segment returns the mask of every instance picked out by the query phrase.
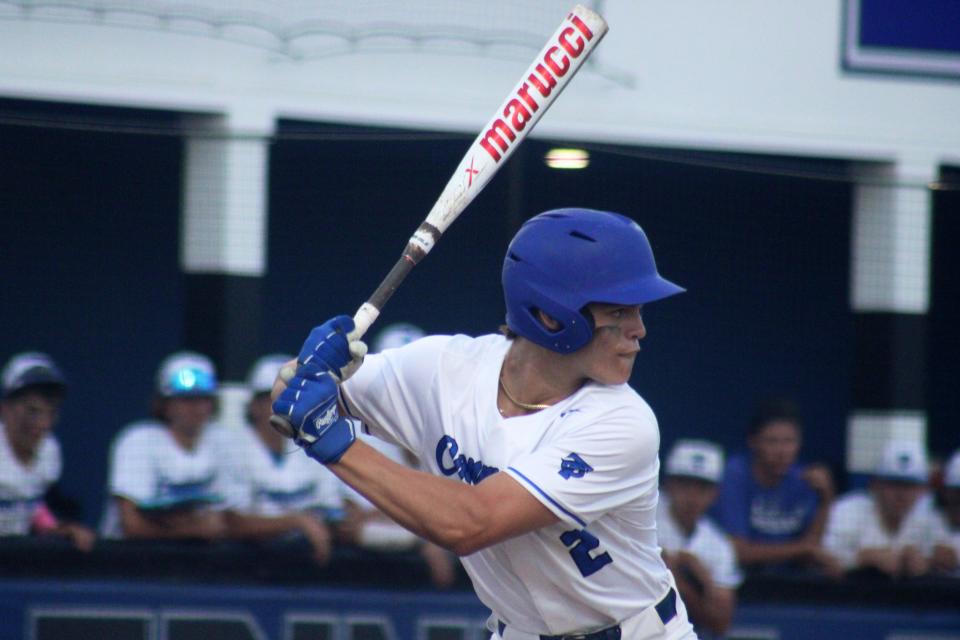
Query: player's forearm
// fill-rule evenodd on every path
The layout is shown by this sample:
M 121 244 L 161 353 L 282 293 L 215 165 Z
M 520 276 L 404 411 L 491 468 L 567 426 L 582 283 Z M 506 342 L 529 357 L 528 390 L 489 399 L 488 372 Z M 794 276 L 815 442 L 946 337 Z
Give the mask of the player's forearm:
M 735 596 L 732 590 L 716 586 L 709 576 L 692 576 L 681 567 L 677 567 L 673 571 L 679 592 L 687 609 L 689 618 L 694 622 L 698 629 L 709 630 L 712 635 L 723 635 L 729 626 L 732 618 Z
M 826 526 L 831 502 L 825 498 L 821 502 L 805 534 L 807 538 L 820 542 L 822 539 Z
M 303 518 L 312 517 L 306 514 L 292 514 L 277 516 L 263 516 L 233 511 L 227 511 L 226 516 L 231 536 L 242 539 L 260 539 L 273 537 L 300 530 L 302 526 Z
M 206 531 L 198 515 L 191 513 L 169 514 L 147 514 L 131 502 L 121 499 L 121 525 L 124 537 L 130 539 L 168 539 L 201 538 L 206 537 Z
M 735 593 L 732 589 L 722 588 L 712 584 L 702 598 L 705 616 L 702 626 L 716 636 L 723 636 L 727 631 L 731 623 L 735 606 Z
M 773 564 L 805 559 L 808 545 L 802 541 L 782 543 L 763 543 L 751 542 L 741 538 L 735 538 L 734 543 L 739 563 L 745 566 L 760 564 Z
M 358 441 L 349 448 L 339 462 L 329 467 L 338 477 L 363 495 L 393 520 L 414 533 L 460 555 L 465 555 L 477 550 L 476 545 L 486 520 L 482 513 L 482 504 L 471 495 L 476 492 L 470 486 L 414 470 L 389 460 L 364 443 Z

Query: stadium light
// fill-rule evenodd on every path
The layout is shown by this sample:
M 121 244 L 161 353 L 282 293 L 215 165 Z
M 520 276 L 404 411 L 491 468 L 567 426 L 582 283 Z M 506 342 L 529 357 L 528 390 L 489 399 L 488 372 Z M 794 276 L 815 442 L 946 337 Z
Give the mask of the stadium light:
M 548 167 L 555 169 L 571 170 L 572 169 L 584 169 L 589 165 L 590 159 L 589 153 L 585 150 L 572 148 L 552 148 L 545 155 L 545 162 Z

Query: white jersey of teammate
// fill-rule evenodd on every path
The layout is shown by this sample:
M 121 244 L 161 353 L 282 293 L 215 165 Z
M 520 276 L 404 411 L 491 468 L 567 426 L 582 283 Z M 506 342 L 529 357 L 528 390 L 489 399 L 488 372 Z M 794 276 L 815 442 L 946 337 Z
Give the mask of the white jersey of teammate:
M 214 437 L 229 434 L 229 449 L 221 447 L 220 451 L 231 451 L 229 456 L 221 457 L 222 471 L 226 474 L 222 486 L 227 508 L 254 515 L 272 517 L 300 511 L 319 510 L 332 517 L 338 517 L 342 510 L 341 481 L 323 466 L 304 456 L 296 449 L 278 454 L 268 448 L 252 428 L 232 429 L 223 428 Z
M 400 443 L 420 458 L 423 470 L 473 484 L 496 472 L 507 473 L 561 520 L 556 524 L 501 542 L 461 559 L 479 597 L 505 625 L 552 634 L 579 628 L 604 628 L 661 601 L 674 584 L 659 552 L 655 521 L 658 496 L 659 430 L 651 408 L 627 385 L 607 386 L 589 383 L 564 400 L 537 413 L 504 419 L 497 409 L 498 377 L 511 342 L 499 334 L 479 338 L 434 336 L 371 357 L 342 387 L 346 408 L 378 436 Z
M 32 520 L 37 509 L 42 503 L 45 492 L 60 477 L 62 466 L 60 447 L 53 435 L 47 435 L 41 443 L 35 460 L 28 466 L 23 465 L 15 455 L 9 444 L 5 425 L 0 421 L 0 535 L 27 535 L 30 531 Z
M 935 510 L 930 493 L 925 494 L 917 501 L 896 532 L 889 532 L 881 523 L 873 497 L 869 492 L 857 491 L 842 496 L 831 507 L 823 542 L 825 548 L 839 559 L 844 569 L 855 566 L 857 553 L 863 548 L 890 548 L 899 549 L 909 546 L 915 546 L 928 556 L 935 544 L 948 544 L 949 533 L 943 517 Z
M 675 553 L 679 551 L 686 551 L 697 557 L 709 570 L 715 584 L 723 588 L 736 589 L 741 584 L 743 577 L 737 563 L 734 547 L 726 534 L 708 516 L 703 516 L 698 521 L 692 535 L 687 536 L 669 512 L 669 499 L 662 495 L 657 517 L 658 538 L 660 546 L 669 553 Z
M 218 475 L 218 460 L 224 453 L 217 445 L 223 436 L 218 436 L 217 431 L 223 427 L 207 425 L 195 448 L 186 451 L 176 441 L 167 427 L 158 421 L 147 420 L 133 423 L 125 428 L 116 438 L 111 449 L 108 486 L 110 496 L 128 499 L 144 510 L 219 504 L 223 501 L 222 479 Z M 101 529 L 104 537 L 122 537 L 118 508 L 114 500 L 109 500 Z

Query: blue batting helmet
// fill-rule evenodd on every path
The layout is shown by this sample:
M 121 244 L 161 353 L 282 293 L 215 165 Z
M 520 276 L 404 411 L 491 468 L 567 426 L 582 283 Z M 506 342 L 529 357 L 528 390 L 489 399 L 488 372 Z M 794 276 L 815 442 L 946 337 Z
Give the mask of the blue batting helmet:
M 586 345 L 593 335 L 593 319 L 582 310 L 592 302 L 632 305 L 648 303 L 686 290 L 658 275 L 650 244 L 644 232 L 636 222 L 620 214 L 588 209 L 566 208 L 544 212 L 526 221 L 509 245 L 502 272 L 502 279 L 507 311 L 507 326 L 515 333 L 555 352 L 570 353 Z M 540 309 L 560 323 L 560 330 L 550 331 L 536 317 Z

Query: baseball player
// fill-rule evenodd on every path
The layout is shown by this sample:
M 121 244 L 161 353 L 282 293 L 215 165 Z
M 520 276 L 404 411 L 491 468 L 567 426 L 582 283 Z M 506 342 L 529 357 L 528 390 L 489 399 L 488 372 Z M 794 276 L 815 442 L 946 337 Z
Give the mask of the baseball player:
M 125 427 L 116 437 L 111 447 L 108 486 L 110 497 L 102 525 L 103 536 L 148 539 L 194 538 L 214 540 L 226 537 L 227 527 L 220 505 L 223 499 L 218 470 L 217 426 L 210 422 L 214 414 L 217 382 L 214 366 L 207 356 L 192 352 L 177 352 L 164 359 L 157 372 L 153 419 L 137 421 Z
M 51 357 L 41 352 L 25 352 L 12 356 L 0 373 L 0 535 L 50 534 L 65 537 L 78 549 L 88 551 L 94 546 L 95 534 L 83 525 L 58 519 L 44 501 L 45 494 L 60 478 L 62 466 L 61 449 L 53 432 L 67 388 L 66 378 Z
M 700 636 L 721 637 L 726 633 L 732 619 L 736 603 L 736 591 L 743 578 L 736 561 L 736 555 L 731 540 L 705 513 L 716 497 L 723 468 L 723 451 L 717 444 L 702 440 L 683 439 L 676 442 L 666 459 L 665 480 L 657 517 L 658 539 L 666 562 L 678 582 L 679 591 L 688 607 L 688 614 Z
M 343 514 L 343 503 L 340 493 L 341 482 L 327 470 L 301 455 L 291 455 L 291 443 L 270 426 L 271 404 L 269 395 L 274 378 L 282 365 L 290 359 L 288 355 L 274 354 L 257 359 L 249 373 L 247 382 L 252 395 L 247 405 L 248 430 L 220 429 L 217 433 L 230 436 L 234 456 L 222 458 L 224 478 L 222 485 L 225 496 L 226 519 L 232 536 L 244 539 L 267 540 L 299 534 L 311 545 L 315 561 L 324 565 L 330 558 L 332 538 L 326 519 L 339 520 Z
M 636 222 L 616 213 L 570 208 L 545 212 L 525 222 L 508 247 L 502 274 L 507 313 L 505 335 L 433 336 L 372 356 L 359 368 L 365 347 L 347 338 L 354 322 L 342 315 L 314 329 L 297 358 L 296 374 L 275 384 L 273 412 L 288 419 L 307 455 L 322 463 L 402 525 L 459 555 L 480 599 L 493 611 L 487 623 L 495 640 L 696 638 L 672 577 L 659 554 L 655 517 L 658 499 L 659 427 L 648 404 L 626 384 L 646 331 L 642 318 L 643 305 L 684 291 L 658 274 L 648 239 Z M 424 464 L 425 473 L 392 462 L 354 437 L 352 415 L 374 434 L 411 450 Z
M 841 497 L 831 508 L 824 540 L 826 549 L 838 558 L 845 570 L 872 569 L 896 578 L 921 576 L 943 568 L 934 558 L 945 553 L 949 555 L 948 530 L 942 515 L 936 511 L 928 486 L 929 473 L 926 449 L 919 442 L 891 440 L 885 446 L 867 491 L 853 491 Z

